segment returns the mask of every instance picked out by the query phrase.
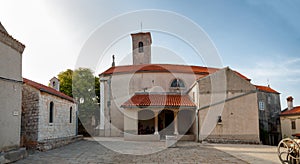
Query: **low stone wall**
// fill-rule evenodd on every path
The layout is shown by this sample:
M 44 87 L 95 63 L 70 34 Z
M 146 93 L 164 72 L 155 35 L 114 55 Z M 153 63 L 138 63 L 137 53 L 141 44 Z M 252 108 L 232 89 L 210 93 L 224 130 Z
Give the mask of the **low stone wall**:
M 137 135 L 129 134 L 125 133 L 124 136 L 124 140 L 127 141 L 160 141 L 160 136 L 159 134 L 145 135 Z
M 40 141 L 38 141 L 37 147 L 36 149 L 40 151 L 45 151 L 56 148 L 61 147 L 63 146 L 83 139 L 83 136 L 81 135 L 77 135 L 79 136 L 74 136 L 61 138 L 55 139 L 51 139 Z
M 246 140 L 230 139 L 205 139 L 207 140 L 203 140 L 210 143 L 214 143 L 229 144 L 260 144 L 259 142 L 252 140 Z
M 178 137 L 179 141 L 195 141 L 195 135 L 191 134 L 187 135 L 179 135 Z
M 28 151 L 27 153 L 26 148 L 21 148 L 19 149 L 13 150 L 6 152 L 0 152 L 0 164 L 11 163 L 16 161 L 27 157 L 28 155 Z

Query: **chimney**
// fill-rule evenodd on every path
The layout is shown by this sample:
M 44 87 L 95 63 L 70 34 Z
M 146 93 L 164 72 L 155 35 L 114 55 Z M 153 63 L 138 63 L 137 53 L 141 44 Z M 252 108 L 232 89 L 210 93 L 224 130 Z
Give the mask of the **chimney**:
M 50 79 L 50 87 L 58 91 L 59 91 L 60 87 L 59 89 L 60 85 L 59 79 L 55 78 L 57 77 L 52 77 L 54 78 Z
M 287 99 L 288 110 L 294 109 L 293 108 L 293 97 L 291 96 L 290 95 Z

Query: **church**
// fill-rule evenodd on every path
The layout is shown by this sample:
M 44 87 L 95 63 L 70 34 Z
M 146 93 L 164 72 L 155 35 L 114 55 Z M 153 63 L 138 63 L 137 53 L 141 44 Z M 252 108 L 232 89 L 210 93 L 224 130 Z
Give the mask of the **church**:
M 205 141 L 219 143 L 262 143 L 274 145 L 281 139 L 279 113 L 280 115 L 280 102 L 279 93 L 268 86 L 260 86 L 252 84 L 250 79 L 238 72 L 228 67 L 222 68 L 214 68 L 199 66 L 171 64 L 151 64 L 151 48 L 152 40 L 150 31 L 131 34 L 132 42 L 132 53 L 133 65 L 126 65 L 116 66 L 114 60 L 111 67 L 99 74 L 100 82 L 100 120 L 98 128 L 100 136 L 123 136 L 124 140 L 145 141 L 157 141 L 164 140 L 167 135 L 176 135 L 178 140 L 184 140 L 200 142 Z

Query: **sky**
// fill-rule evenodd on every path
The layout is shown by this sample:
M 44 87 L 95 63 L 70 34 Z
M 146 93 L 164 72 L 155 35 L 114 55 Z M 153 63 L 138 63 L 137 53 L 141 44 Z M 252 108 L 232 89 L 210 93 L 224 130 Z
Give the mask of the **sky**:
M 24 1 L 16 0 L 0 0 L 0 20 L 10 35 L 21 42 L 26 46 L 23 56 L 23 76 L 43 84 L 47 85 L 49 80 L 60 72 L 69 68 L 74 69 L 77 65 L 83 48 L 101 27 L 129 13 L 146 10 L 154 10 L 168 12 L 184 17 L 199 26 L 211 40 L 216 48 L 223 67 L 228 66 L 251 79 L 253 84 L 262 85 L 269 85 L 274 89 L 281 93 L 281 107 L 286 108 L 286 97 L 293 96 L 295 105 L 300 105 L 300 9 L 300 1 L 292 0 L 243 0 L 212 0 L 208 1 L 196 0 L 185 1 L 173 0 L 156 0 L 148 1 L 134 0 L 130 1 L 114 0 L 107 1 L 101 0 L 28 0 Z M 210 66 L 202 59 L 194 56 L 198 54 L 191 46 L 178 37 L 169 34 L 151 30 L 155 63 L 175 63 Z M 102 60 L 96 62 L 95 75 L 110 67 L 112 53 L 116 56 L 116 65 L 130 64 L 131 41 L 129 33 L 126 33 L 106 48 Z M 151 21 L 139 17 L 129 23 L 124 22 L 110 26 L 112 31 L 117 32 L 128 28 L 135 32 L 141 30 L 141 21 L 143 31 L 154 25 L 159 26 L 165 20 L 158 15 Z M 174 29 L 178 29 L 188 35 L 194 35 L 193 31 L 185 28 L 184 24 L 173 24 Z M 106 35 L 95 43 L 95 47 L 108 40 L 113 33 Z M 172 24 L 172 19 L 166 22 Z

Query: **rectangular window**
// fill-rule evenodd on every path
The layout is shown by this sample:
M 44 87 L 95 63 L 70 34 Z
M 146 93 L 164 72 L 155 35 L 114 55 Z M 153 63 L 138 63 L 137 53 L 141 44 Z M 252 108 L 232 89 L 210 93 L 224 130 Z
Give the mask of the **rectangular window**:
M 69 113 L 70 111 L 69 116 L 69 123 L 72 123 L 72 107 L 70 107 L 70 110 Z
M 260 110 L 264 110 L 265 105 L 263 101 L 259 101 L 259 108 Z
M 295 120 L 291 120 L 291 127 L 294 131 L 296 128 L 296 121 Z
M 193 102 L 195 102 L 195 92 L 193 92 Z

